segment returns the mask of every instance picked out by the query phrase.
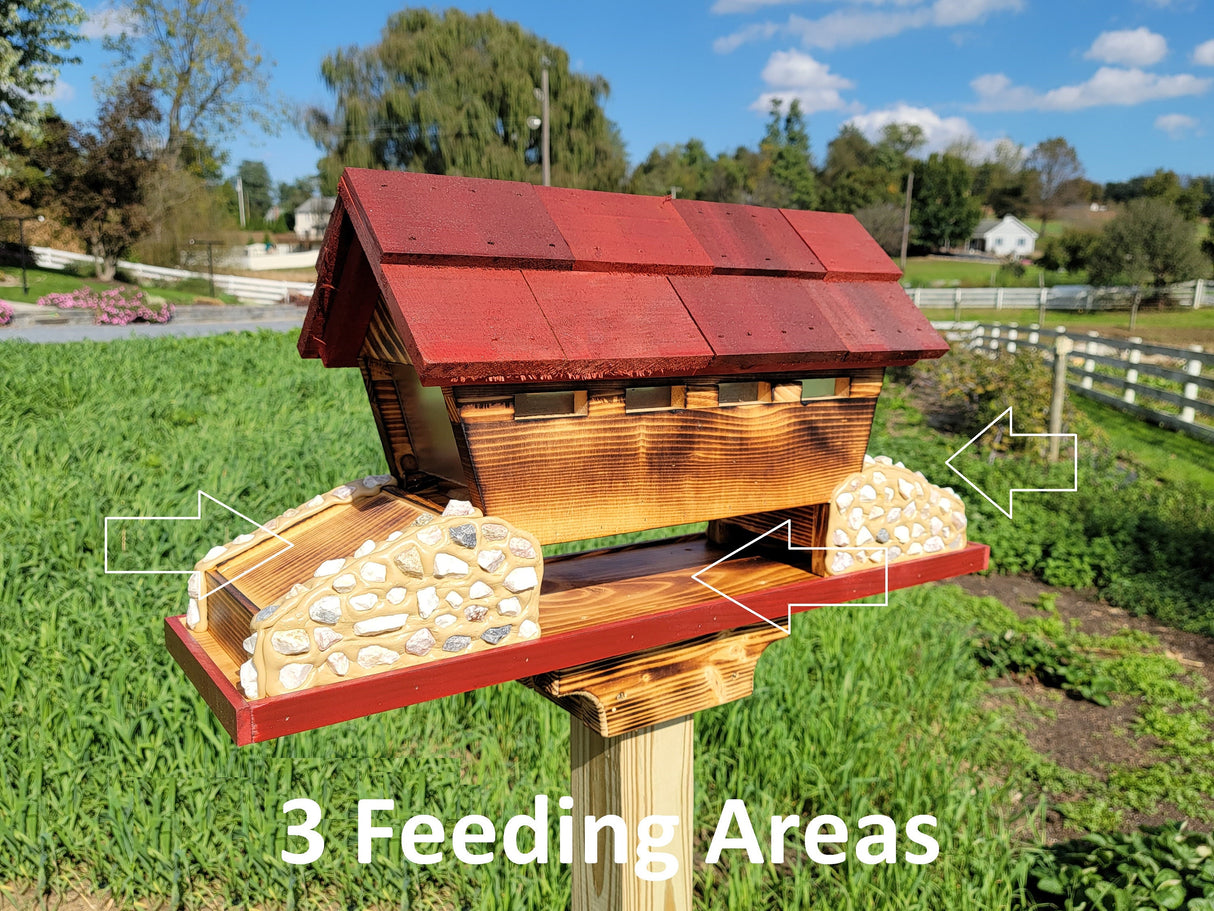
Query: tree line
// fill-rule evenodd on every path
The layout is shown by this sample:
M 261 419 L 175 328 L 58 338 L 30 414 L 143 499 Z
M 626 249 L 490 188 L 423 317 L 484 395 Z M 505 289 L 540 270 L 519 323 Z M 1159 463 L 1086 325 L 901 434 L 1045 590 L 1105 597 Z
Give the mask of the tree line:
M 1104 185 L 1088 181 L 1076 150 L 1060 136 L 1026 149 L 1007 139 L 985 150 L 965 143 L 925 155 L 925 135 L 915 124 L 890 124 L 873 137 L 845 124 L 816 163 L 807 120 L 796 100 L 774 102 L 757 143 L 713 155 L 698 138 L 656 148 L 630 169 L 621 133 L 602 110 L 610 89 L 605 78 L 572 71 L 565 50 L 493 14 L 407 9 L 390 16 L 377 43 L 337 49 L 323 60 L 320 75 L 334 98 L 330 105 L 296 110 L 268 93 L 267 63 L 245 37 L 237 0 L 134 0 L 128 6 L 128 27 L 105 41 L 120 62 L 110 70 L 95 123 L 70 125 L 30 98 L 53 82 L 83 18 L 70 0 L 0 1 L 21 28 L 6 36 L 24 62 L 21 86 L 0 95 L 0 207 L 44 211 L 75 232 L 105 271 L 134 246 L 147 258 L 175 261 L 189 234 L 231 226 L 238 206 L 222 147 L 230 134 L 250 122 L 270 130 L 287 120 L 302 123 L 320 151 L 315 177 L 275 186 L 263 162 L 243 161 L 237 168 L 254 229 L 284 230 L 272 207 L 287 213 L 315 191 L 332 194 L 344 166 L 370 167 L 540 182 L 542 156 L 538 90 L 543 69 L 548 75 L 551 174 L 554 185 L 853 213 L 891 255 L 900 252 L 908 184 L 910 188 L 909 244 L 916 253 L 964 248 L 983 215 L 1040 218 L 1044 266 L 1088 274 L 1095 281 L 1161 282 L 1209 274 L 1209 263 L 1198 248 L 1198 221 L 1214 216 L 1214 175 L 1188 178 L 1167 170 Z M 1115 206 L 1119 213 L 1098 233 L 1071 228 L 1045 235 L 1065 207 L 1079 203 Z M 1214 259 L 1214 240 L 1205 240 L 1205 252 Z

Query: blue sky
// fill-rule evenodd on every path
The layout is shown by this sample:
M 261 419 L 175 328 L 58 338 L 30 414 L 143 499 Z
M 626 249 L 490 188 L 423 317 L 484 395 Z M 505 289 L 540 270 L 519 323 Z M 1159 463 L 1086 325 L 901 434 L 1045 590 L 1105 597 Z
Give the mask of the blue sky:
M 700 137 L 714 153 L 756 143 L 762 132 L 768 98 L 797 96 L 808 113 L 813 150 L 819 165 L 829 142 L 847 120 L 874 134 L 890 120 L 920 123 L 929 138 L 929 151 L 967 137 L 979 156 L 1005 136 L 1029 149 L 1040 140 L 1061 134 L 1075 146 L 1091 180 L 1121 180 L 1165 166 L 1183 174 L 1214 174 L 1214 11 L 1209 0 L 661 0 L 594 3 L 505 0 L 496 4 L 455 3 L 468 11 L 489 9 L 566 48 L 576 68 L 605 76 L 612 89 L 605 110 L 621 129 L 633 165 L 655 146 Z M 245 30 L 273 66 L 272 87 L 292 103 L 328 105 L 332 101 L 318 78 L 321 59 L 340 46 L 375 43 L 396 3 L 368 0 L 343 5 L 321 0 L 251 0 Z M 288 126 L 276 137 L 251 128 L 228 143 L 232 169 L 244 158 L 265 160 L 276 182 L 314 172 L 319 152 L 305 135 Z M 88 119 L 96 113 L 91 80 L 108 63 L 99 39 L 77 45 L 83 63 L 64 69 L 54 103 L 70 119 Z M 88 34 L 100 34 L 121 7 L 91 4 Z

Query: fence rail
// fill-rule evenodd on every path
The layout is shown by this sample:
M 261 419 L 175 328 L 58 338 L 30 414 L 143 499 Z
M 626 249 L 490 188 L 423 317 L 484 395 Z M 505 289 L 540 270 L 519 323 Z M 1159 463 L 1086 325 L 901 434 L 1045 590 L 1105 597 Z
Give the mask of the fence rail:
M 1132 287 L 1117 287 L 1103 288 L 1075 285 L 1038 288 L 919 288 L 907 289 L 908 294 L 920 309 L 953 309 L 956 314 L 964 309 L 1025 310 L 1048 310 L 1081 312 L 1130 308 L 1137 290 Z M 1198 309 L 1209 303 L 1209 286 L 1205 280 L 1200 279 L 1166 286 L 1163 293 L 1165 300 L 1175 306 Z
M 292 295 L 310 297 L 314 287 L 313 283 L 284 281 L 215 274 L 214 283 L 217 290 L 230 294 L 243 301 L 258 303 L 292 303 Z M 190 278 L 211 279 L 209 273 L 154 266 L 120 260 L 117 267 L 141 280 L 173 282 Z M 29 248 L 36 265 L 43 268 L 60 269 L 75 263 L 93 263 L 92 256 L 42 247 L 33 246 Z
M 935 323 L 949 339 L 978 350 L 1014 352 L 1023 348 L 1038 351 L 1051 363 L 1060 347 L 1067 358 L 1068 387 L 1077 393 L 1145 419 L 1186 433 L 1206 442 L 1214 443 L 1214 354 L 1199 347 L 1179 348 L 1144 343 L 1140 338 L 1119 339 L 1100 336 L 1097 332 L 1069 333 L 1062 327 L 1052 330 L 993 323 Z M 1068 339 L 1073 346 L 1068 353 L 1059 340 Z

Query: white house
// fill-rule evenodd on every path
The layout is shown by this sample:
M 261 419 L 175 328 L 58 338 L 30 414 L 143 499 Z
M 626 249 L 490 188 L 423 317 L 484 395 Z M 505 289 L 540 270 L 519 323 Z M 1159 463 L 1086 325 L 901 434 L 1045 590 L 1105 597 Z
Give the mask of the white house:
M 1034 252 L 1035 242 L 1039 235 L 1016 217 L 1009 214 L 1000 219 L 987 219 L 980 222 L 975 229 L 970 240 L 969 249 L 978 252 L 982 252 L 1001 257 L 1026 257 Z
M 314 196 L 309 198 L 295 210 L 294 232 L 302 240 L 316 240 L 323 236 L 336 201 L 335 197 Z

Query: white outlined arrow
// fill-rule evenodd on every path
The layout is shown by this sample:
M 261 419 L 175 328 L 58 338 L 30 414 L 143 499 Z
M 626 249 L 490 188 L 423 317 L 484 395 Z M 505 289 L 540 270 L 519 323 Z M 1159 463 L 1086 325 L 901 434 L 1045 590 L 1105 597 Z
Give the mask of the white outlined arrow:
M 793 607 L 807 608 L 838 605 L 846 602 L 792 602 L 788 604 L 787 625 L 783 626 L 700 578 L 704 574 L 772 534 L 782 529 L 787 529 L 787 547 L 789 551 L 821 551 L 828 552 L 841 550 L 870 552 L 879 550 L 884 556 L 887 546 L 836 547 L 832 546 L 818 547 L 793 545 L 791 520 L 785 520 L 776 526 L 744 544 L 693 575 L 693 579 L 712 591 L 785 634 L 790 636 Z M 889 577 L 888 560 L 882 559 L 884 573 L 884 598 L 878 602 L 858 602 L 853 606 L 887 606 L 889 602 Z
M 221 585 L 209 589 L 209 593 L 215 592 L 274 559 L 292 548 L 294 544 L 278 534 L 200 489 L 197 492 L 197 508 L 195 516 L 147 517 L 121 516 L 106 516 L 104 522 L 104 571 L 108 574 L 188 574 L 193 572 L 193 568 L 178 570 L 126 570 L 110 569 L 108 548 L 109 532 L 109 522 L 114 521 L 156 522 L 163 521 L 197 521 L 202 519 L 204 498 L 264 531 L 269 535 L 281 542 L 285 545 L 255 565 L 228 579 Z
M 1013 432 L 1013 408 L 1009 407 L 980 431 L 948 459 L 945 464 L 979 494 L 1010 519 L 1013 517 L 1014 493 L 1019 492 L 1076 492 L 1078 488 L 1078 447 L 1076 434 L 1018 433 Z M 962 473 L 952 462 L 1004 419 L 1007 418 L 1007 432 L 1009 437 L 1040 437 L 1044 438 L 1055 437 L 1070 439 L 1073 455 L 1073 485 L 1067 488 L 1011 488 L 1008 492 L 1008 503 L 1006 509 Z

